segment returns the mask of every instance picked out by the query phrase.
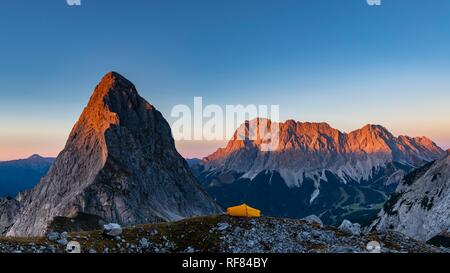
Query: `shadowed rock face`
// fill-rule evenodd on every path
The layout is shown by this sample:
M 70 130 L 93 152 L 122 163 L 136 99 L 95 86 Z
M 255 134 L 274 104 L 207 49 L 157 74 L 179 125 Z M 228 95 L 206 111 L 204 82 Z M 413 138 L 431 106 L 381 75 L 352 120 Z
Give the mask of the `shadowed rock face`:
M 22 199 L 23 209 L 7 235 L 12 236 L 32 236 L 44 234 L 48 225 L 56 216 L 65 217 L 75 217 L 79 212 L 98 216 L 106 221 L 127 225 L 180 219 L 184 217 L 216 213 L 221 210 L 198 185 L 184 160 L 176 151 L 170 127 L 159 111 L 139 96 L 134 85 L 119 74 L 112 72 L 105 76 L 95 90 L 87 106 L 72 130 L 64 150 L 60 153 L 49 172 L 34 189 Z
M 9 197 L 5 197 L 7 198 L 0 198 L 0 236 L 1 236 L 5 235 L 7 231 L 11 226 L 13 223 L 15 215 L 16 216 L 20 209 L 20 203 L 16 200 Z
M 374 222 L 373 227 L 378 230 L 395 230 L 417 239 L 425 241 L 430 239 L 442 233 L 448 233 L 450 230 L 450 156 L 449 153 L 446 157 L 424 166 L 408 174 L 399 186 L 397 190 L 386 204 L 378 219 Z

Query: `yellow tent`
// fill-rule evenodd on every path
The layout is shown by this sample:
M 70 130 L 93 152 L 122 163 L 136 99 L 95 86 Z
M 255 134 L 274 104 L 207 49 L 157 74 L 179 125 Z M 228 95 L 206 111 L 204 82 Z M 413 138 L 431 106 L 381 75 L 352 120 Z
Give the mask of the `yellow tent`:
M 261 217 L 261 211 L 248 206 L 245 204 L 242 205 L 233 207 L 231 207 L 227 209 L 227 213 L 229 216 L 246 217 Z

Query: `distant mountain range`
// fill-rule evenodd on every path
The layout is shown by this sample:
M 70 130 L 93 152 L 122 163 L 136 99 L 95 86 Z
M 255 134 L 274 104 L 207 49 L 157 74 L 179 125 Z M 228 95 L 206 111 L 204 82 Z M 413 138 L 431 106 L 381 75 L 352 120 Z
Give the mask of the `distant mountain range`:
M 255 119 L 244 124 L 238 129 L 225 148 L 221 148 L 198 164 L 194 164 L 192 168 L 200 182 L 216 201 L 224 207 L 240 203 L 248 203 L 261 209 L 265 215 L 299 218 L 312 214 L 319 215 L 326 224 L 339 224 L 345 218 L 367 225 L 374 219 L 389 195 L 394 191 L 404 175 L 415 168 L 442 157 L 446 153 L 427 137 L 394 136 L 385 128 L 378 125 L 368 125 L 350 133 L 343 133 L 325 123 L 304 123 L 291 120 L 276 124 L 269 120 Z M 275 151 L 264 151 L 260 148 L 267 136 L 258 136 L 256 132 L 265 132 L 260 128 L 261 124 L 267 124 L 269 128 L 275 125 L 279 126 L 280 143 Z M 256 136 L 253 141 L 244 136 Z
M 45 158 L 38 155 L 34 155 L 26 159 L 21 159 L 17 160 L 0 162 L 0 197 L 7 196 L 15 197 L 19 192 L 34 187 L 39 181 L 48 171 L 55 159 L 53 158 Z
M 13 160 L 9 161 L 0 161 L 0 197 L 4 197 L 9 196 L 13 197 L 22 191 L 33 188 L 48 171 L 56 158 L 49 157 L 45 158 L 36 154 L 26 159 Z M 188 158 L 185 159 L 189 166 L 201 163 L 202 160 L 197 158 Z
M 188 158 L 186 159 L 185 159 L 188 164 L 190 167 L 194 165 L 198 164 L 202 162 L 202 160 L 197 158 Z

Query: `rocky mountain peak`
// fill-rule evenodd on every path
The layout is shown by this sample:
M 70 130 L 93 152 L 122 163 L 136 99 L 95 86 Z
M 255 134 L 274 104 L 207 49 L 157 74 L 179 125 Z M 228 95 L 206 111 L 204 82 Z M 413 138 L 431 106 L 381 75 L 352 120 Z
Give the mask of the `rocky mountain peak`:
M 87 108 L 92 111 L 99 106 L 106 106 L 111 111 L 120 115 L 128 112 L 137 110 L 143 107 L 151 110 L 153 107 L 147 102 L 140 97 L 133 83 L 128 80 L 117 72 L 110 72 L 105 75 L 97 86 L 91 98 Z
M 124 123 L 133 120 L 139 120 L 138 113 L 143 114 L 148 110 L 152 110 L 152 106 L 139 96 L 135 87 L 131 82 L 116 72 L 110 72 L 104 76 L 95 89 L 89 101 L 73 131 L 79 131 L 85 129 L 92 129 L 101 134 L 109 127 L 120 122 Z
M 131 96 L 137 96 L 138 94 L 134 85 L 134 84 L 118 73 L 116 72 L 109 72 L 102 78 L 100 82 L 95 89 L 91 97 L 88 107 L 96 103 L 101 102 L 105 97 L 110 96 L 116 96 L 120 94 Z
M 366 132 L 378 134 L 383 134 L 390 135 L 390 133 L 385 127 L 381 125 L 372 124 L 368 124 L 359 129 L 359 130 L 363 132 Z
M 55 161 L 49 172 L 34 189 L 23 198 L 24 205 L 14 224 L 8 232 L 8 236 L 27 236 L 42 235 L 55 218 L 76 218 L 79 214 L 92 216 L 88 218 L 128 225 L 181 219 L 185 217 L 215 213 L 222 211 L 212 199 L 201 189 L 185 161 L 176 150 L 170 127 L 160 112 L 139 95 L 134 85 L 118 73 L 112 72 L 105 75 L 94 91 L 86 107 L 71 132 L 65 147 Z

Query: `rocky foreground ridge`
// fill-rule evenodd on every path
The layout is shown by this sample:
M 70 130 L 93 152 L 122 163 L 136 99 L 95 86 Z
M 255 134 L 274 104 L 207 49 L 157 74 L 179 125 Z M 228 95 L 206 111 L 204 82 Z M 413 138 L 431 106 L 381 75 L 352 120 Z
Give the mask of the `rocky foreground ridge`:
M 119 235 L 112 236 L 106 235 L 100 230 L 87 232 L 59 233 L 50 233 L 47 237 L 39 238 L 0 238 L 0 252 L 7 253 L 66 253 L 66 246 L 69 241 L 75 241 L 80 243 L 82 253 L 195 253 L 199 252 L 218 253 L 365 253 L 370 252 L 367 248 L 369 243 L 375 241 L 381 245 L 381 252 L 392 253 L 427 253 L 450 252 L 445 248 L 439 248 L 414 240 L 396 232 L 372 233 L 364 235 L 358 235 L 358 228 L 349 223 L 338 228 L 323 225 L 312 217 L 307 220 L 298 220 L 278 218 L 236 218 L 220 215 L 185 219 L 177 222 L 173 222 L 135 226 L 123 229 Z

